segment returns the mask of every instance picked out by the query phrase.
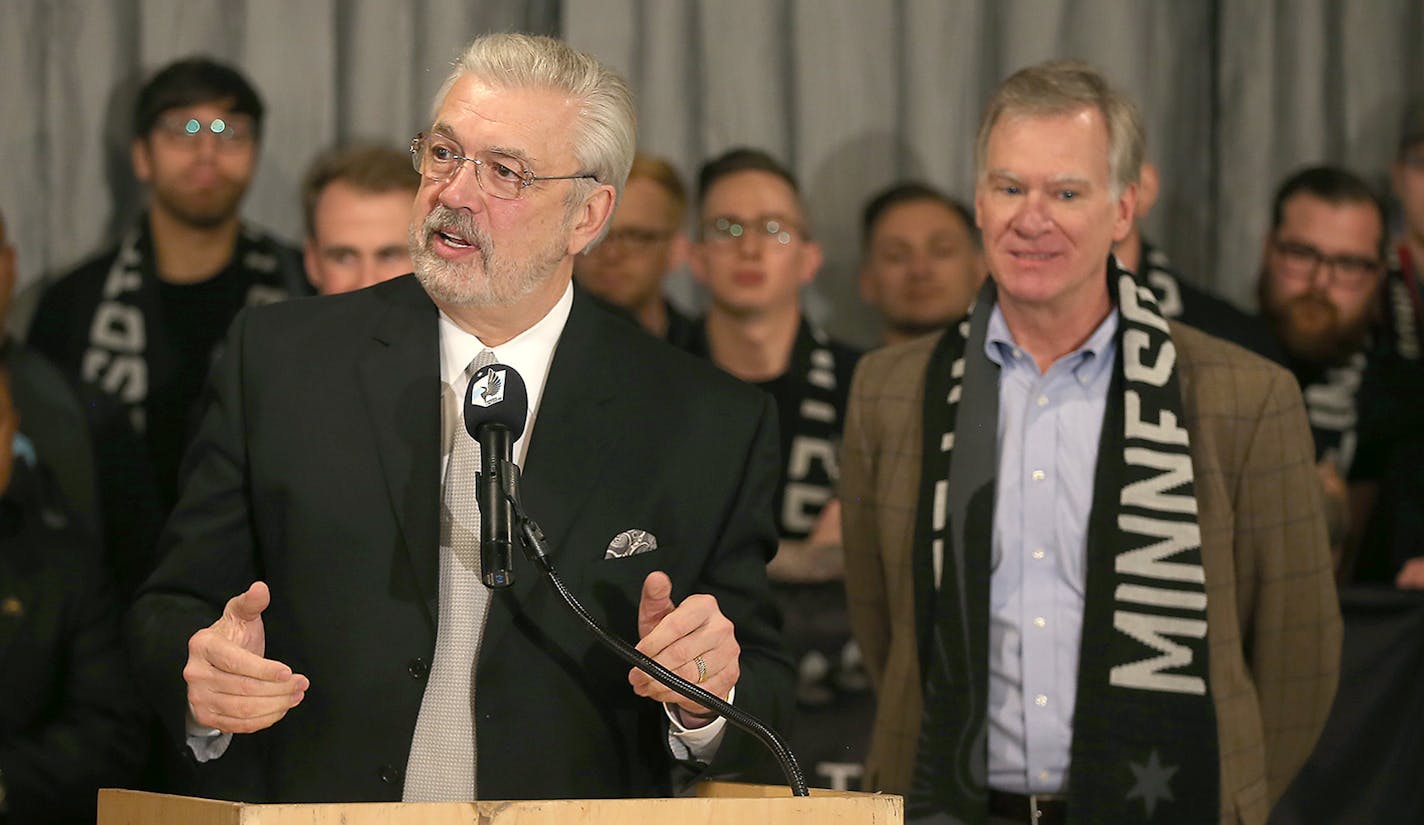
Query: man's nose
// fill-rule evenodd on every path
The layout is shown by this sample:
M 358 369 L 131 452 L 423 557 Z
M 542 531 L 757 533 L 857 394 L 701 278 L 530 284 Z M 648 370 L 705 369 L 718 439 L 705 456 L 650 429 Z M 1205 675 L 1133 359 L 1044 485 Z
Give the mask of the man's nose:
M 220 137 L 205 128 L 193 136 L 197 155 L 202 159 L 211 161 L 215 159 L 221 148 Z
M 488 195 L 483 189 L 478 179 L 478 171 L 472 162 L 463 162 L 451 174 L 441 181 L 431 182 L 437 188 L 436 197 L 439 203 L 453 209 L 470 209 L 475 212 L 483 208 Z
M 762 233 L 745 230 L 741 236 L 733 239 L 737 251 L 738 257 L 756 260 L 761 257 L 764 244 L 768 236 Z
M 1051 225 L 1052 221 L 1047 209 L 1047 204 L 1044 198 L 1035 194 L 1029 194 L 1022 199 L 1013 217 L 1013 225 L 1016 230 L 1027 235 L 1037 235 L 1047 230 Z

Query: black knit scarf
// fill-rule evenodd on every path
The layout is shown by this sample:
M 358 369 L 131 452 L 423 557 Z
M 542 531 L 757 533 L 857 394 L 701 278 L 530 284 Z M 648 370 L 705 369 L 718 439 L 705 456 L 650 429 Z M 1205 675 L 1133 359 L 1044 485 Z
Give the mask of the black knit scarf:
M 1401 242 L 1394 250 L 1386 278 L 1383 309 L 1387 340 L 1382 343 L 1403 360 L 1418 360 L 1421 356 L 1421 344 L 1424 340 L 1424 331 L 1421 327 L 1421 320 L 1424 316 L 1424 285 L 1421 281 L 1420 262 L 1415 261 L 1408 247 Z
M 1219 819 L 1219 780 L 1215 714 L 1209 691 L 1206 598 L 1188 432 L 1184 429 L 1174 344 L 1151 290 L 1108 259 L 1109 286 L 1119 311 L 1118 354 L 1103 423 L 1086 544 L 1087 579 L 1068 785 L 1068 816 L 1073 823 L 1207 823 Z M 998 367 L 984 354 L 984 338 L 997 293 L 990 279 L 967 320 L 948 330 L 930 359 L 925 390 L 923 463 L 914 549 L 917 624 L 925 709 L 908 812 L 910 821 L 984 823 L 987 816 L 987 727 L 990 566 L 997 461 Z
M 847 388 L 838 386 L 839 366 L 828 336 L 803 318 L 785 375 L 776 381 L 773 392 L 780 410 L 781 439 L 783 446 L 783 482 L 777 491 L 776 514 L 781 538 L 804 539 L 811 533 L 822 509 L 833 496 L 838 473 L 837 459 Z
M 153 344 L 161 334 L 157 270 L 146 217 L 127 233 L 108 272 L 88 334 L 88 344 L 80 361 L 81 378 L 123 404 L 134 431 L 141 434 L 147 431 L 145 404 L 151 388 L 164 385 L 171 366 L 162 347 Z M 300 293 L 301 269 L 287 251 L 266 234 L 246 225 L 242 226 L 232 260 L 250 279 L 244 303 L 251 306 L 283 300 Z

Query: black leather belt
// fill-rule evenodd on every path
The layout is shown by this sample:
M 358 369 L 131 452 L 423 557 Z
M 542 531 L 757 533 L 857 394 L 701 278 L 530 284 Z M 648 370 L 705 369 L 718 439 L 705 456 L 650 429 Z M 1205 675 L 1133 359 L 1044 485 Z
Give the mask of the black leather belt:
M 1031 825 L 1061 825 L 1067 822 L 1066 813 L 1066 796 L 1059 794 L 1047 794 L 1025 795 L 997 791 L 990 788 L 988 793 L 989 811 L 992 815 Z

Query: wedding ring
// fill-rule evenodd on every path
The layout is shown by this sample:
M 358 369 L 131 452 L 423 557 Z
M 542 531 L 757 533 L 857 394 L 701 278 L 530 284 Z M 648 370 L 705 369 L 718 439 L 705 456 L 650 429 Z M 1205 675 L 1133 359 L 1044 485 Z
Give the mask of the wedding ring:
M 694 657 L 693 661 L 697 669 L 698 674 L 696 684 L 701 685 L 705 680 L 707 676 L 707 668 L 706 663 L 702 656 L 699 655 Z

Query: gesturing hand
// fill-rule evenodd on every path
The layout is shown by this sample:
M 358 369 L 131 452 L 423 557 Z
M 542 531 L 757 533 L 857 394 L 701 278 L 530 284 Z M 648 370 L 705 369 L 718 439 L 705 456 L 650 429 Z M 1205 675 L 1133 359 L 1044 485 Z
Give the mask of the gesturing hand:
M 228 733 L 251 733 L 271 726 L 302 701 L 310 681 L 283 663 L 264 658 L 265 632 L 261 615 L 270 603 L 270 593 L 265 583 L 259 581 L 227 602 L 222 616 L 212 625 L 195 633 L 189 640 L 189 656 L 183 674 L 188 687 L 187 696 L 195 722 Z
M 693 594 L 677 606 L 671 600 L 672 583 L 664 572 L 649 573 L 643 584 L 639 607 L 638 628 L 640 640 L 636 648 L 664 666 L 719 697 L 726 697 L 740 677 L 739 657 L 740 653 L 732 622 L 722 614 L 715 598 L 707 594 Z M 630 670 L 629 679 L 637 695 L 672 704 L 694 714 L 706 713 L 706 708 L 677 694 L 638 669 Z M 707 721 L 683 717 L 687 727 L 698 727 Z M 699 657 L 703 666 L 700 673 L 697 661 Z

